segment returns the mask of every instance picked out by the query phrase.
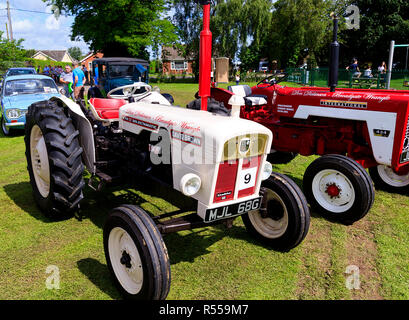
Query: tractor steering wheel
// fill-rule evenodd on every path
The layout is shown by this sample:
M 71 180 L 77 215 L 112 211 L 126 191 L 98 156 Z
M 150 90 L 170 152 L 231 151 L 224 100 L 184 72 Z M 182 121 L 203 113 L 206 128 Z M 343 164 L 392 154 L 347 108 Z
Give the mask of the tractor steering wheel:
M 288 74 L 287 73 L 281 72 L 282 73 L 277 73 L 273 75 L 267 77 L 262 80 L 258 83 L 256 84 L 257 88 L 267 88 L 279 83 L 285 80 L 288 76 Z M 263 84 L 267 84 L 267 86 L 260 86 Z
M 134 84 L 122 86 L 115 88 L 108 92 L 107 96 L 108 98 L 117 99 L 126 99 L 132 97 L 134 98 L 137 97 L 144 95 L 152 90 L 151 86 L 143 82 L 135 82 Z M 145 88 L 145 91 L 141 93 L 135 93 L 136 91 L 142 89 L 140 88 Z M 115 92 L 119 91 L 122 90 L 122 94 L 112 94 Z

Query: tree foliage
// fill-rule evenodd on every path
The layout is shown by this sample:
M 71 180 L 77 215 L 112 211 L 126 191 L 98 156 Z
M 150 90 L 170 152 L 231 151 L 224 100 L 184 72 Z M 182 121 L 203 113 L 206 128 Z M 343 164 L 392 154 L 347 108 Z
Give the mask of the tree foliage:
M 387 61 L 389 52 L 390 41 L 395 40 L 397 44 L 407 44 L 409 37 L 409 2 L 404 0 L 352 0 L 351 3 L 357 6 L 360 10 L 360 30 L 348 30 L 343 32 L 345 37 L 345 46 L 341 48 L 343 56 L 349 59 L 356 57 L 359 61 L 364 62 L 380 63 L 383 61 Z M 400 61 L 403 68 L 405 64 L 406 54 L 406 50 L 398 48 L 395 52 L 395 61 Z
M 148 58 L 147 48 L 152 46 L 154 50 L 161 44 L 170 44 L 177 40 L 172 23 L 164 17 L 163 19 L 163 14 L 166 9 L 167 0 L 111 0 L 107 1 L 91 0 L 42 0 L 49 5 L 53 5 L 59 8 L 63 15 L 65 13 L 75 16 L 71 36 L 72 40 L 78 40 L 82 38 L 90 47 L 94 51 L 102 50 L 106 56 L 135 56 L 143 58 Z
M 80 48 L 78 47 L 70 47 L 68 50 L 68 52 L 72 58 L 73 58 L 78 61 L 80 61 L 82 57 L 82 53 Z
M 22 41 L 23 43 L 24 39 L 15 40 L 11 40 L 3 38 L 3 32 L 0 31 L 0 61 L 24 61 L 25 59 L 25 51 L 22 46 Z

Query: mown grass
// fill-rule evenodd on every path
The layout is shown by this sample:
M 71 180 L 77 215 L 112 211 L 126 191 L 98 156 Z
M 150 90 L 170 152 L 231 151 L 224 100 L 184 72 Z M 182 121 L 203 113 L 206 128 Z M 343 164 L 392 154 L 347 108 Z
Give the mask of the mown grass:
M 313 212 L 309 234 L 301 245 L 287 253 L 275 252 L 261 245 L 247 234 L 241 219 L 236 219 L 231 229 L 219 226 L 180 232 L 164 236 L 171 262 L 172 282 L 168 299 L 387 299 L 409 299 L 409 202 L 407 196 L 377 191 L 374 207 L 364 219 L 351 226 L 330 223 Z M 111 209 L 125 203 L 135 204 L 154 214 L 186 207 L 185 199 L 176 193 L 153 185 L 143 185 L 130 188 L 109 187 L 100 192 L 85 188 L 85 200 L 82 205 L 83 220 L 73 218 L 56 222 L 44 217 L 34 203 L 26 167 L 24 139 L 22 135 L 8 137 L 0 136 L 0 299 L 120 299 L 108 272 L 103 251 L 102 230 L 105 218 Z M 289 164 L 276 166 L 275 170 L 288 175 L 301 186 L 304 171 L 315 157 L 303 157 L 299 156 Z M 175 98 L 177 104 L 184 105 L 191 100 L 198 85 L 182 84 L 160 84 L 161 91 L 171 93 Z M 353 263 L 360 268 L 361 290 L 348 290 L 345 284 L 347 279 L 346 268 Z M 45 269 L 50 265 L 56 265 L 60 271 L 60 290 L 47 290 L 45 283 L 48 276 Z

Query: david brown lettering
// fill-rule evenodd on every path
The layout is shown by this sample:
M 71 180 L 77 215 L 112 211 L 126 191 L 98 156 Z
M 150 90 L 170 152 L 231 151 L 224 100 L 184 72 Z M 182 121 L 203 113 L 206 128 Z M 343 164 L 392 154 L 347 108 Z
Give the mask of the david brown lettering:
M 169 306 L 167 303 L 166 307 L 160 307 L 159 314 L 162 315 L 184 315 L 188 317 L 189 319 L 192 314 L 194 307 L 177 307 Z

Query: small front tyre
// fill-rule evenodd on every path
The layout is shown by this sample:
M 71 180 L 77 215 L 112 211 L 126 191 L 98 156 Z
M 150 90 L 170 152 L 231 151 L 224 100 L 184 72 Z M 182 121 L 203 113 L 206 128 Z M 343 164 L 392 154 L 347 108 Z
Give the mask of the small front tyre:
M 269 179 L 262 182 L 260 193 L 263 197 L 261 210 L 251 211 L 241 217 L 248 232 L 266 245 L 278 251 L 288 251 L 300 244 L 308 232 L 310 221 L 310 214 L 306 199 L 298 186 L 289 178 L 281 174 L 273 172 Z
M 346 224 L 350 224 L 363 218 L 368 212 L 373 204 L 375 195 L 372 181 L 366 170 L 357 162 L 345 156 L 344 155 L 325 155 L 317 159 L 311 163 L 304 174 L 303 185 L 304 192 L 312 208 L 318 212 L 324 217 L 330 220 Z
M 104 226 L 103 234 L 105 255 L 108 267 L 115 280 L 115 284 L 126 299 L 145 300 L 163 300 L 167 297 L 170 287 L 171 274 L 170 273 L 170 265 L 167 250 L 160 233 L 156 225 L 149 215 L 140 207 L 128 205 L 124 205 L 113 210 L 110 214 Z

